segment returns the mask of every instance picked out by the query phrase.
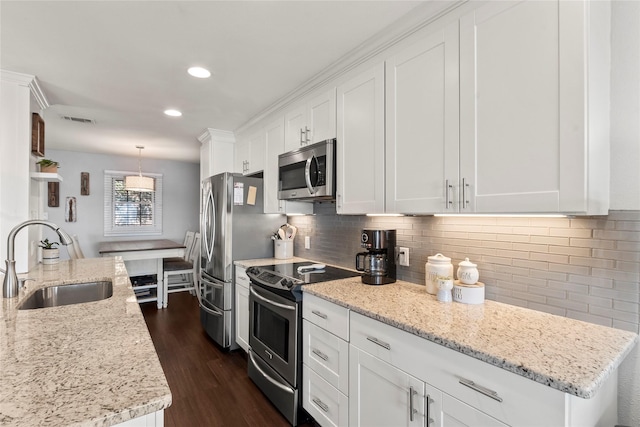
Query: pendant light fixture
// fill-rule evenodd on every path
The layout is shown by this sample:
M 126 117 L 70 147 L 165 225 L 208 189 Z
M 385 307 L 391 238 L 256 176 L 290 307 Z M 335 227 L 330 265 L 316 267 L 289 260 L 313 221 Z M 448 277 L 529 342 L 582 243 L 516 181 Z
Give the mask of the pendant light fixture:
M 139 175 L 125 176 L 125 189 L 129 191 L 148 192 L 154 192 L 154 179 L 150 177 L 142 176 L 141 169 L 141 150 L 144 149 L 144 146 L 136 146 L 139 151 Z

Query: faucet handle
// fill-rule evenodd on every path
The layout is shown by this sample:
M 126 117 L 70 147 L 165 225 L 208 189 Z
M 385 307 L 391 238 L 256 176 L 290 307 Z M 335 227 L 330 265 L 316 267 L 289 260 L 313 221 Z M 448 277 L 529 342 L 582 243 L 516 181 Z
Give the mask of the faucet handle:
M 27 281 L 35 281 L 35 279 L 27 278 L 20 278 L 19 277 L 18 282 L 19 280 L 18 289 L 21 289 L 25 287 Z

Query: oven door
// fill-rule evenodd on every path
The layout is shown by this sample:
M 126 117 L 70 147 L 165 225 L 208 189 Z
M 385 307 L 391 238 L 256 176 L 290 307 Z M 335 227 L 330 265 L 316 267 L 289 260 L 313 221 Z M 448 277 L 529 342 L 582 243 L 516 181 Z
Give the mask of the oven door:
M 300 324 L 299 319 L 300 310 L 297 302 L 288 300 L 252 283 L 250 287 L 249 301 L 250 305 L 249 345 L 253 354 L 261 359 L 278 373 L 291 385 L 295 388 L 297 383 L 297 367 L 298 353 L 297 344 Z

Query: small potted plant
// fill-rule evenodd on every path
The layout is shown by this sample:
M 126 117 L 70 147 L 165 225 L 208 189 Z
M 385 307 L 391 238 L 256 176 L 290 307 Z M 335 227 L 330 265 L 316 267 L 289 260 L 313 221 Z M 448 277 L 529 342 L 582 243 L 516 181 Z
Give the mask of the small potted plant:
M 55 161 L 48 159 L 42 159 L 36 163 L 40 166 L 40 172 L 47 173 L 57 173 L 57 170 L 59 166 L 59 163 Z
M 43 264 L 48 265 L 55 264 L 59 262 L 59 249 L 53 246 L 60 244 L 57 242 L 49 242 L 48 238 L 45 239 L 40 241 L 39 245 L 42 249 Z

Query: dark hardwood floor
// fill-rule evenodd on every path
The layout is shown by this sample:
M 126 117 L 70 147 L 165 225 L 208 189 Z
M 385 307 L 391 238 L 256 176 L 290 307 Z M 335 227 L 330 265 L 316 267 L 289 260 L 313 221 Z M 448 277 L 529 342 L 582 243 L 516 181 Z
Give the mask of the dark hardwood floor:
M 165 412 L 165 427 L 200 426 L 290 426 L 288 422 L 272 405 L 248 377 L 246 356 L 242 350 L 227 352 L 221 350 L 206 334 L 200 324 L 197 299 L 186 292 L 170 294 L 168 308 L 159 311 L 153 303 L 142 304 L 141 308 L 170 388 L 172 393 L 173 403 Z

